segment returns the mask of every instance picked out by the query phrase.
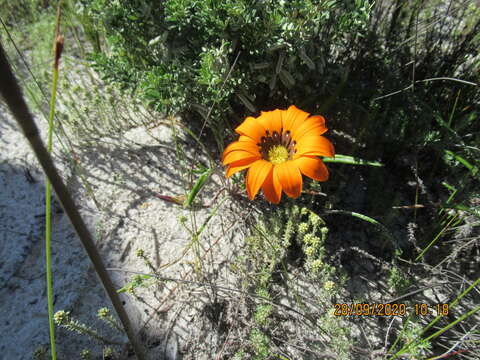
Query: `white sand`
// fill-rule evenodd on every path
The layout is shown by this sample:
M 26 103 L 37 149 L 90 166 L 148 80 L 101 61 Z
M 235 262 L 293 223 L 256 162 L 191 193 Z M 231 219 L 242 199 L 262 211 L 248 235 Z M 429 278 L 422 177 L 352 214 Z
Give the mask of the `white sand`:
M 230 204 L 226 201 L 200 237 L 201 254 L 207 254 L 203 260 L 203 270 L 196 272 L 192 248 L 183 256 L 186 246 L 191 243 L 191 236 L 177 221 L 183 214 L 190 224 L 194 213 L 198 227 L 215 206 L 191 212 L 175 204 L 156 198 L 153 193 L 172 196 L 183 194 L 186 185 L 181 177 L 175 154 L 169 148 L 175 147 L 170 130 L 163 125 L 148 131 L 142 128 L 132 129 L 119 139 L 106 139 L 87 149 L 76 149 L 82 171 L 94 192 L 98 209 L 77 175 L 68 176 L 72 168 L 57 155 L 56 159 L 87 223 L 94 233 L 107 267 L 144 272 L 151 272 L 140 258 L 136 257 L 136 250 L 142 248 L 163 276 L 199 281 L 199 273 L 204 275 L 203 282 L 213 281 L 224 286 L 236 287 L 228 282 L 229 276 L 224 267 L 236 252 L 236 244 L 241 244 L 243 219 L 236 219 L 229 210 Z M 0 352 L 5 359 L 31 359 L 34 348 L 49 346 L 45 283 L 44 248 L 44 179 L 32 152 L 10 116 L 3 107 L 0 112 L 0 279 L 0 312 L 2 316 L 0 323 Z M 145 334 L 153 359 L 176 358 L 185 344 L 199 338 L 205 341 L 206 348 L 215 346 L 214 333 L 203 334 L 200 328 L 206 303 L 201 302 L 208 290 L 201 286 L 179 286 L 175 281 L 138 291 L 144 302 L 135 301 L 132 296 L 122 295 L 135 326 Z M 64 213 L 54 215 L 53 236 L 53 249 L 55 310 L 70 310 L 72 316 L 97 329 L 112 340 L 126 341 L 95 318 L 97 310 L 104 306 L 111 307 L 86 255 Z M 101 348 L 88 338 L 57 328 L 58 351 L 65 359 L 78 358 L 80 349 L 89 348 L 99 356 Z M 202 194 L 204 203 L 208 204 L 221 186 L 221 173 L 212 175 L 209 185 Z M 111 271 L 114 282 L 120 288 L 132 278 L 130 273 Z M 27 169 L 35 180 L 32 184 L 27 178 Z M 45 135 L 45 121 L 38 121 Z M 176 259 L 180 259 L 174 265 L 162 267 Z M 189 292 L 195 288 L 197 292 L 192 296 Z

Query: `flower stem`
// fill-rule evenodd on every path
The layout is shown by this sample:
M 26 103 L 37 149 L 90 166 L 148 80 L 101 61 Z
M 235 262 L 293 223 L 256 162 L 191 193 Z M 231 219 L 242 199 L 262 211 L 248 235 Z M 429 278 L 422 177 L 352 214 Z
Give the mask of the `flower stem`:
M 47 299 L 49 323 L 50 343 L 52 360 L 56 360 L 55 339 L 53 313 L 53 283 L 52 276 L 51 253 L 51 184 L 47 176 L 46 179 L 45 199 L 46 217 L 45 251 L 46 255 L 46 270 L 47 292 Z M 47 145 L 48 154 L 52 152 L 53 119 L 55 112 L 55 104 L 58 79 L 58 63 L 63 46 L 63 38 L 57 37 L 55 40 L 55 60 L 53 68 L 52 88 L 50 101 L 48 134 Z

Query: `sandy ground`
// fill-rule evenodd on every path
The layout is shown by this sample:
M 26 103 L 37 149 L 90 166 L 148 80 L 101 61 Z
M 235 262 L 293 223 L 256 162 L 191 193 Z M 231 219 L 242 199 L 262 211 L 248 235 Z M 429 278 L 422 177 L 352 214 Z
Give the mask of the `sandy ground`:
M 130 281 L 133 275 L 127 270 L 148 273 L 153 273 L 147 264 L 135 254 L 142 248 L 159 276 L 198 282 L 186 285 L 177 281 L 155 283 L 150 279 L 135 290 L 135 296 L 122 294 L 122 298 L 140 335 L 148 345 L 152 359 L 179 359 L 183 346 L 201 340 L 207 354 L 209 346 L 215 346 L 215 339 L 204 340 L 215 335 L 202 326 L 209 291 L 205 284 L 214 281 L 219 285 L 235 287 L 224 267 L 235 254 L 243 234 L 240 230 L 246 216 L 238 220 L 230 210 L 232 204 L 225 202 L 216 210 L 216 204 L 191 211 L 173 203 L 159 199 L 156 194 L 173 196 L 184 193 L 185 183 L 176 163 L 172 133 L 168 127 L 162 125 L 152 129 L 137 128 L 124 133 L 121 137 L 104 139 L 93 146 L 76 150 L 75 157 L 77 164 L 74 169 L 60 152 L 55 156 L 64 178 L 72 192 L 83 216 L 95 237 L 107 267 L 121 270 L 111 270 L 114 283 L 120 288 Z M 44 179 L 32 152 L 10 116 L 3 107 L 0 112 L 0 254 L 0 311 L 3 315 L 0 324 L 0 351 L 5 359 L 30 359 L 34 350 L 49 346 L 45 281 L 44 250 Z M 96 318 L 97 309 L 110 304 L 67 218 L 59 206 L 55 204 L 53 232 L 53 248 L 55 311 L 62 310 L 70 311 L 72 316 L 98 330 L 111 340 L 124 342 L 125 338 L 117 334 Z M 63 359 L 78 358 L 81 349 L 88 348 L 99 357 L 101 346 L 84 336 L 57 329 L 58 352 Z M 216 194 L 211 190 L 221 188 L 222 176 L 214 173 L 202 194 L 204 204 L 209 204 Z M 185 225 L 190 228 L 194 222 L 199 228 L 212 212 L 216 211 L 199 237 L 197 243 L 192 243 L 192 237 L 179 221 L 182 216 L 186 218 Z M 45 121 L 37 121 L 45 135 Z
M 2 260 L 0 264 L 0 311 L 3 315 L 0 324 L 0 351 L 4 359 L 31 359 L 34 349 L 49 346 L 46 300 L 44 234 L 45 227 L 44 192 L 44 179 L 34 155 L 12 117 L 2 108 L 0 116 L 0 255 Z M 71 312 L 72 316 L 80 316 L 82 321 L 99 323 L 94 319 L 98 308 L 110 305 L 99 283 L 74 231 L 59 205 L 55 201 L 53 221 L 53 268 L 54 274 L 55 310 L 65 309 Z M 91 341 L 80 336 L 73 336 L 69 332 L 57 331 L 57 339 L 60 353 L 78 353 L 81 349 L 90 347 Z M 41 126 L 41 132 L 45 135 L 45 126 Z M 86 221 L 91 224 L 91 218 Z

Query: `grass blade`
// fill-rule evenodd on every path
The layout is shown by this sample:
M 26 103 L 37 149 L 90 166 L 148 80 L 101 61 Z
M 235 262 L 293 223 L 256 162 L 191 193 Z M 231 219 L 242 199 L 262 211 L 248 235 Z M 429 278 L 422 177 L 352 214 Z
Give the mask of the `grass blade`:
M 368 216 L 355 212 L 344 210 L 329 210 L 325 212 L 325 215 L 336 214 L 351 215 L 349 216 L 355 217 L 362 220 L 367 222 L 375 226 L 385 237 L 385 238 L 389 240 L 396 249 L 397 240 L 394 237 L 384 225 L 376 220 Z
M 205 184 L 209 177 L 213 171 L 212 169 L 207 169 L 206 171 L 202 173 L 188 194 L 186 199 L 184 203 L 184 207 L 189 208 L 187 207 L 191 207 L 196 197 Z
M 476 175 L 478 171 L 478 167 L 472 164 L 464 158 L 457 154 L 449 150 L 445 150 L 445 153 L 450 156 L 454 158 L 468 169 L 474 177 Z

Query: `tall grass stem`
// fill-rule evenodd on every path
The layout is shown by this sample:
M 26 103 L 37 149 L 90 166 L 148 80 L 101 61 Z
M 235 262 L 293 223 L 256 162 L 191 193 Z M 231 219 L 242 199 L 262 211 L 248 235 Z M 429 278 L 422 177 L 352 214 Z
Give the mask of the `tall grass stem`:
M 52 360 L 56 360 L 54 323 L 53 300 L 53 283 L 52 276 L 51 253 L 51 184 L 47 176 L 46 179 L 45 197 L 46 219 L 45 247 L 46 265 L 47 295 L 49 326 L 51 353 Z M 49 113 L 47 148 L 48 153 L 51 154 L 53 145 L 52 146 L 53 121 L 55 110 L 55 106 L 58 78 L 58 61 L 56 60 L 53 67 L 52 84 Z M 60 58 L 60 54 L 63 43 L 63 39 L 57 37 L 56 44 L 61 42 L 62 45 L 56 45 L 55 59 Z

